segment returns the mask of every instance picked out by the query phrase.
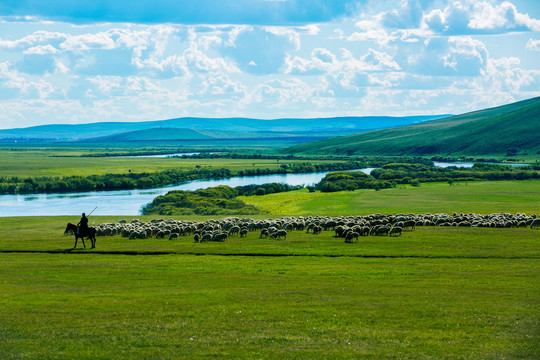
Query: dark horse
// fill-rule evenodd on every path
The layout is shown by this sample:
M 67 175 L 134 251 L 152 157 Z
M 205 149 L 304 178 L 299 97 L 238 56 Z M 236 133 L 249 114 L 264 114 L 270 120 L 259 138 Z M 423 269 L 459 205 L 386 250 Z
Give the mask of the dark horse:
M 77 228 L 76 224 L 68 223 L 65 230 L 64 235 L 69 234 L 67 233 L 72 232 L 75 236 L 75 244 L 73 248 L 76 248 L 77 244 L 78 238 L 81 238 L 83 245 L 84 249 L 85 248 L 84 237 L 85 237 L 91 240 L 92 245 L 91 249 L 95 249 L 96 237 L 95 239 L 96 232 L 95 228 L 91 227 L 87 228 L 85 232 L 81 234 L 77 234 Z

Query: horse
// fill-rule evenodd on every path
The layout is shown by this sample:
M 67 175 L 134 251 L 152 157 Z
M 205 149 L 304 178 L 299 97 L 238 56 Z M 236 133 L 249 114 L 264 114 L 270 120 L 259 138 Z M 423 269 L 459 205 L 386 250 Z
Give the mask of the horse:
M 87 228 L 87 229 L 84 234 L 77 234 L 77 228 L 76 224 L 68 223 L 64 232 L 64 235 L 68 234 L 71 230 L 75 236 L 75 244 L 73 248 L 76 248 L 78 239 L 80 237 L 83 244 L 84 249 L 85 248 L 84 237 L 85 237 L 91 240 L 91 245 L 92 243 L 91 249 L 95 248 L 96 239 L 95 237 L 96 233 L 96 229 L 92 227 Z

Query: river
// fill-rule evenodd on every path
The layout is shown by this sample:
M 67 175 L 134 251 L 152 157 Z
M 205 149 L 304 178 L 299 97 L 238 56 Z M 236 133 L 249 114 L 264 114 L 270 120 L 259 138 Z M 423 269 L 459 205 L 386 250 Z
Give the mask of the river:
M 36 216 L 79 215 L 83 212 L 89 213 L 96 206 L 98 207 L 92 215 L 140 215 L 141 207 L 152 201 L 156 196 L 163 195 L 172 190 L 192 190 L 203 189 L 220 185 L 226 185 L 232 187 L 254 184 L 259 185 L 269 183 L 282 183 L 290 185 L 313 185 L 319 182 L 328 172 L 321 172 L 317 173 L 297 174 L 279 174 L 243 177 L 233 177 L 225 179 L 195 180 L 178 185 L 154 189 L 140 190 L 130 190 L 108 191 L 55 194 L 1 195 L 0 197 L 0 217 L 17 216 Z M 375 168 L 366 168 L 359 170 L 368 174 Z
M 196 180 L 173 186 L 159 188 L 155 189 L 88 192 L 59 194 L 0 195 L 0 217 L 16 216 L 79 215 L 83 212 L 88 212 L 97 206 L 94 215 L 139 215 L 141 207 L 152 201 L 156 196 L 163 195 L 172 190 L 194 190 L 207 188 L 220 185 L 225 185 L 233 187 L 254 184 L 259 185 L 267 183 L 284 183 L 290 185 L 313 185 L 319 182 L 328 172 L 296 174 L 280 174 L 244 177 L 233 177 L 226 179 Z M 444 162 L 434 162 L 435 166 L 444 167 L 452 166 L 463 167 L 472 167 L 475 163 L 469 162 L 452 163 Z M 374 168 L 359 169 L 368 175 Z M 529 164 L 503 164 L 513 166 L 524 166 Z
M 166 154 L 148 155 L 132 155 L 114 156 L 110 156 L 110 158 L 170 158 L 188 156 L 199 155 L 202 153 L 200 152 L 190 152 L 188 153 L 170 153 Z M 204 154 L 225 154 L 222 152 L 207 152 Z
M 440 162 L 434 161 L 434 166 L 438 167 L 442 167 L 444 168 L 453 166 L 458 167 L 470 168 L 474 166 L 475 162 Z M 505 165 L 513 167 L 517 167 L 528 166 L 532 164 L 512 163 L 492 163 L 488 162 L 484 164 L 501 165 Z

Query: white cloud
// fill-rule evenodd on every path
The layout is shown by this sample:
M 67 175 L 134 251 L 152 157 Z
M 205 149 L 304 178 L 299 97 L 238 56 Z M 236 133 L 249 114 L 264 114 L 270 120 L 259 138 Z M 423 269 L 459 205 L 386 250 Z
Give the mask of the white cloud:
M 52 46 L 56 45 L 64 41 L 69 36 L 65 34 L 57 32 L 50 32 L 41 30 L 35 32 L 20 39 L 16 40 L 4 40 L 0 39 L 0 48 L 15 49 L 27 48 L 43 44 L 47 45 L 48 43 Z
M 395 62 L 389 54 L 382 52 L 377 51 L 370 48 L 366 54 L 360 58 L 359 68 L 365 71 L 377 71 L 396 70 L 400 70 L 399 64 Z
M 10 66 L 9 62 L 2 62 L 0 65 L 0 88 L 2 89 L 0 92 L 0 98 L 11 98 L 34 99 L 43 99 L 59 97 L 63 97 L 62 91 L 54 88 L 54 86 L 49 82 L 43 79 L 39 79 L 36 81 L 29 80 Z
M 235 100 L 242 99 L 246 96 L 247 91 L 247 87 L 243 85 L 240 81 L 236 81 L 230 78 L 228 75 L 220 73 L 216 73 L 212 74 L 208 74 L 203 76 L 199 75 L 192 79 L 192 90 L 197 90 L 193 87 L 193 83 L 197 84 L 200 89 L 193 94 L 192 98 L 203 98 L 208 100 L 206 101 L 213 101 L 218 98 L 223 99 Z
M 59 52 L 58 49 L 54 48 L 52 45 L 48 44 L 46 45 L 40 45 L 29 48 L 23 51 L 23 54 L 27 55 L 28 54 L 40 55 L 51 54 L 55 54 Z
M 540 40 L 530 39 L 529 39 L 526 45 L 526 49 L 534 51 L 540 51 Z
M 406 72 L 430 76 L 479 76 L 486 67 L 488 56 L 488 52 L 485 44 L 478 40 L 468 37 L 458 36 L 460 37 L 435 37 L 426 39 L 423 43 L 418 42 L 414 43 L 401 43 L 397 50 L 397 54 L 394 59 L 399 63 Z
M 241 71 L 238 68 L 233 62 L 229 61 L 223 57 L 217 57 L 213 58 L 209 56 L 204 52 L 200 50 L 197 46 L 192 44 L 192 46 L 183 53 L 182 56 L 185 60 L 186 64 L 190 70 L 198 72 L 219 72 L 236 73 Z
M 424 15 L 423 20 L 424 24 L 431 30 L 437 33 L 456 34 L 494 34 L 511 32 L 516 31 L 536 31 L 540 30 L 540 20 L 534 19 L 527 14 L 519 13 L 515 6 L 511 3 L 507 1 L 495 5 L 491 2 L 487 1 L 465 0 L 453 1 L 443 10 L 439 9 L 435 9 Z
M 299 57 L 288 57 L 286 61 L 287 65 L 285 73 L 304 74 L 310 75 L 317 74 L 334 74 L 343 72 L 352 75 L 359 72 L 372 71 L 378 71 L 399 70 L 400 66 L 392 58 L 389 54 L 372 49 L 368 49 L 367 53 L 357 59 L 349 50 L 342 48 L 342 54 L 340 59 L 326 48 L 315 48 L 311 54 L 311 59 L 306 59 Z
M 255 88 L 251 95 L 252 102 L 265 104 L 265 107 L 272 108 L 283 108 L 291 106 L 295 103 L 304 103 L 308 102 L 311 96 L 315 91 L 305 82 L 299 79 L 293 78 L 282 80 L 271 80 L 257 86 Z
M 390 10 L 379 15 L 380 20 L 384 27 L 401 29 L 418 28 L 421 22 L 423 14 L 423 10 L 421 2 L 417 0 L 403 0 L 401 4 L 400 8 Z

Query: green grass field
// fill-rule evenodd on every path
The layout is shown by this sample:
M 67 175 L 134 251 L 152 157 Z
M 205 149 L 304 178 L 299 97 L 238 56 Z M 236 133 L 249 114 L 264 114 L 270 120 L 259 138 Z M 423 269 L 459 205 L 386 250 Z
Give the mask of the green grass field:
M 423 183 L 420 187 L 400 186 L 391 189 L 346 191 L 333 193 L 309 192 L 305 189 L 290 193 L 279 193 L 262 196 L 244 197 L 238 197 L 244 202 L 258 206 L 264 212 L 277 215 L 292 215 L 296 214 L 309 215 L 364 215 L 372 213 L 451 213 L 455 212 L 474 213 L 492 213 L 501 211 L 515 213 L 520 212 L 540 214 L 540 181 L 532 180 L 528 181 L 504 181 L 455 183 L 451 186 L 447 183 Z
M 95 149 L 88 150 L 83 148 L 67 149 L 36 149 L 28 148 L 24 150 L 0 149 L 0 164 L 1 176 L 37 177 L 44 176 L 69 176 L 73 175 L 86 176 L 111 173 L 116 174 L 124 174 L 130 171 L 136 173 L 163 171 L 169 169 L 179 169 L 192 170 L 199 166 L 203 168 L 227 168 L 233 171 L 261 168 L 277 169 L 283 164 L 306 163 L 335 163 L 341 161 L 331 160 L 286 160 L 264 159 L 204 159 L 160 158 L 124 158 L 102 157 L 80 157 L 80 155 L 95 152 Z M 106 152 L 104 148 L 98 152 Z
M 0 282 L 0 359 L 36 359 L 51 358 L 74 359 L 113 358 L 147 359 L 190 358 L 339 359 L 343 358 L 464 359 L 535 359 L 539 354 L 540 276 L 540 230 L 516 229 L 420 228 L 399 238 L 368 237 L 355 244 L 346 244 L 329 231 L 317 236 L 294 231 L 283 241 L 260 239 L 252 232 L 245 239 L 231 238 L 228 242 L 199 244 L 187 236 L 174 241 L 160 239 L 132 240 L 119 237 L 98 237 L 96 251 L 85 250 L 65 251 L 73 246 L 73 236 L 62 236 L 66 221 L 76 220 L 69 217 L 28 217 L 24 218 L 0 218 L 0 258 L 2 264 Z M 95 223 L 117 221 L 121 217 L 97 217 Z
M 196 244 L 187 236 L 174 241 L 159 239 L 134 240 L 118 237 L 98 237 L 96 250 L 83 250 L 81 243 L 73 252 L 74 237 L 62 235 L 67 222 L 77 222 L 79 217 L 22 217 L 0 219 L 0 359 L 196 359 L 200 358 L 325 359 L 362 358 L 377 359 L 537 359 L 540 354 L 540 231 L 531 229 L 425 228 L 405 232 L 400 238 L 368 237 L 355 244 L 346 244 L 329 231 L 316 236 L 302 232 L 292 232 L 286 240 L 259 239 L 254 233 L 222 243 Z M 247 202 L 258 205 L 269 214 L 257 218 L 287 215 L 361 215 L 371 213 L 477 212 L 540 212 L 540 182 L 536 181 L 435 184 L 382 190 L 328 193 L 301 191 L 243 198 Z M 200 160 L 166 159 L 54 158 L 58 150 L 8 151 L 1 151 L 2 175 L 37 176 L 152 171 L 175 167 L 194 167 Z M 204 166 L 237 168 L 281 166 L 276 160 L 214 160 L 204 160 Z M 98 223 L 132 218 L 119 216 L 89 218 Z M 138 216 L 143 222 L 158 216 Z M 181 217 L 205 221 L 208 217 Z M 75 154 L 70 148 L 64 154 Z

